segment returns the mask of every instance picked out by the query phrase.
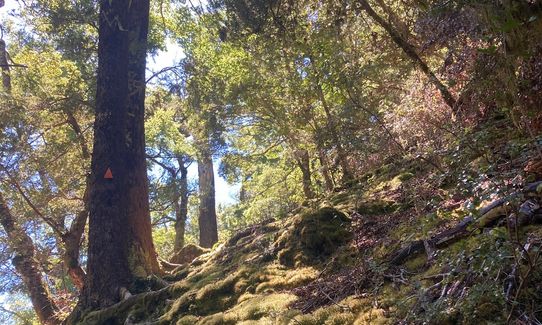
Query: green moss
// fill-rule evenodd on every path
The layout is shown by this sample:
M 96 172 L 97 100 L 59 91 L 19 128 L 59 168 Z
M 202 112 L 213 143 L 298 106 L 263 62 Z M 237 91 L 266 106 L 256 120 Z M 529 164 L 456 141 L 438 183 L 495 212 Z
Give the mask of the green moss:
M 346 192 L 342 192 L 335 195 L 330 199 L 330 202 L 334 205 L 338 205 L 342 203 L 348 202 L 351 197 L 351 194 L 352 193 L 344 191 Z
M 222 280 L 209 284 L 200 289 L 196 294 L 194 302 L 190 307 L 190 311 L 200 315 L 207 315 L 218 311 L 225 310 L 234 305 L 237 299 L 244 291 L 250 283 L 246 280 L 250 271 L 247 269 L 242 269 L 228 276 Z
M 229 321 L 225 320 L 224 315 L 224 314 L 220 312 L 204 318 L 200 321 L 199 320 L 198 324 L 205 325 L 231 325 L 235 324 L 235 321 Z
M 138 245 L 132 244 L 129 250 L 128 260 L 129 268 L 135 278 L 145 279 L 151 272 L 143 266 L 151 265 L 149 257 L 145 255 L 145 253 L 142 248 Z
M 196 288 L 200 288 L 208 284 L 216 281 L 223 277 L 224 270 L 219 268 L 214 267 L 205 268 L 197 271 L 198 272 L 191 272 L 187 278 L 187 281 L 192 284 Z
M 187 263 L 191 263 L 198 257 L 202 255 L 210 252 L 210 250 L 193 244 L 190 244 L 185 246 L 180 250 L 173 255 L 170 259 L 171 263 L 182 264 Z
M 410 172 L 404 172 L 395 177 L 402 182 L 404 182 L 414 177 L 414 174 Z
M 347 242 L 352 236 L 348 229 L 350 221 L 343 213 L 335 209 L 327 207 L 302 214 L 296 217 L 292 227 L 281 234 L 275 242 L 275 245 L 278 249 L 278 258 L 281 264 L 288 266 L 297 266 L 313 264 L 330 255 Z
M 390 163 L 385 165 L 384 165 L 375 170 L 374 174 L 380 176 L 390 174 L 395 167 L 396 166 L 392 163 Z
M 181 317 L 176 323 L 176 325 L 192 325 L 197 323 L 199 319 L 198 317 L 191 315 L 186 315 L 188 316 Z
M 83 313 L 82 319 L 77 322 L 77 324 L 85 325 L 98 324 L 123 324 L 128 317 L 131 322 L 139 322 L 139 321 L 151 318 L 157 318 L 165 307 L 167 298 L 171 297 L 172 292 L 167 288 L 161 290 L 145 293 L 130 297 L 130 298 L 122 301 L 117 304 L 101 310 Z
M 189 270 L 187 266 L 183 267 L 179 268 L 181 269 L 177 269 L 171 274 L 165 275 L 163 278 L 164 280 L 173 282 L 174 281 L 179 281 L 187 277 L 189 273 Z
M 398 206 L 395 202 L 391 201 L 379 200 L 374 200 L 369 203 L 363 203 L 357 207 L 358 212 L 364 215 L 377 215 L 395 212 L 398 208 Z
M 315 268 L 309 267 L 302 267 L 291 270 L 281 270 L 275 267 L 270 266 L 266 271 L 264 276 L 258 279 L 260 283 L 255 287 L 255 293 L 260 293 L 272 291 L 277 291 L 285 289 L 291 289 L 307 283 L 317 278 L 319 272 Z
M 311 313 L 303 315 L 294 315 L 295 310 L 291 311 L 292 315 L 284 324 L 309 324 L 313 325 L 320 324 L 353 324 L 360 315 L 369 311 L 373 310 L 371 299 L 362 299 L 351 296 L 333 305 L 320 308 Z M 372 317 L 371 319 L 376 319 L 376 317 Z M 365 317 L 362 319 L 370 319 Z M 362 322 L 359 324 L 367 324 Z M 367 322 L 368 325 L 371 322 Z M 285 317 L 281 319 L 286 319 Z
M 236 321 L 251 320 L 258 320 L 270 314 L 279 313 L 287 309 L 287 306 L 297 298 L 294 295 L 285 293 L 275 293 L 277 294 L 261 295 L 256 295 L 249 299 L 245 300 L 226 312 L 227 319 L 235 319 Z
M 291 267 L 294 266 L 295 261 L 294 257 L 295 253 L 294 249 L 290 247 L 283 248 L 285 249 L 280 250 L 277 256 L 280 263 L 283 265 Z
M 367 311 L 363 312 L 358 315 L 352 325 L 363 325 L 367 324 L 376 325 L 383 325 L 392 324 L 396 323 L 394 319 L 390 319 L 390 318 L 386 316 L 386 311 L 382 309 L 375 308 Z
M 170 324 L 174 322 L 174 320 L 179 318 L 185 315 L 189 310 L 191 304 L 195 298 L 195 291 L 190 291 L 180 296 L 180 297 L 175 300 L 167 312 L 162 315 L 159 319 L 160 324 Z
M 418 271 L 423 268 L 426 264 L 427 263 L 427 259 L 426 255 L 422 254 L 419 254 L 418 256 L 405 262 L 404 265 L 409 271 Z

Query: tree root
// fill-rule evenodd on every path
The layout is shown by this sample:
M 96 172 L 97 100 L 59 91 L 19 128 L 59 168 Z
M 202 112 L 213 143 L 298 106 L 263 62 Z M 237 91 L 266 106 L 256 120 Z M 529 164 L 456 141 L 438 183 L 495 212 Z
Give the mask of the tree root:
M 87 314 L 85 318 L 83 319 L 82 324 L 100 324 L 104 323 L 109 319 L 119 319 L 127 318 L 130 312 L 136 305 L 145 306 L 152 302 L 160 301 L 169 298 L 171 295 L 169 288 L 167 287 L 157 291 L 148 292 L 132 296 L 127 299 L 112 306 L 98 311 Z

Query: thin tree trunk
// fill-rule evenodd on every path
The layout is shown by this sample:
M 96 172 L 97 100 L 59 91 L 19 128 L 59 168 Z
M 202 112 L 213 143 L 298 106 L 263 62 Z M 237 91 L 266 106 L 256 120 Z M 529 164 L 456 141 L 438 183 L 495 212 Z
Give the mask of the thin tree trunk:
M 311 173 L 310 168 L 310 164 L 309 153 L 305 148 L 301 150 L 296 150 L 295 155 L 296 161 L 302 173 L 302 181 L 304 194 L 307 199 L 314 199 L 314 193 L 312 189 Z
M 63 231 L 65 228 L 65 220 L 63 219 L 59 220 L 58 227 L 59 231 L 55 233 L 57 240 L 57 245 L 61 254 L 62 260 L 67 272 L 73 283 L 79 290 L 83 290 L 86 275 L 79 262 L 80 247 L 82 235 L 84 231 L 88 213 L 88 209 L 86 207 L 77 214 L 71 225 L 70 229 Z M 42 184 L 49 184 L 43 171 L 39 172 Z M 44 192 L 51 193 L 50 186 L 46 185 L 44 187 Z M 86 205 L 88 200 L 85 200 L 85 207 Z M 51 217 L 48 219 L 55 219 Z
M 83 196 L 83 208 L 76 216 L 69 229 L 63 238 L 65 249 L 63 257 L 63 262 L 67 269 L 68 274 L 77 288 L 82 291 L 86 278 L 86 273 L 81 266 L 79 261 L 81 241 L 87 221 L 89 212 L 89 198 L 90 178 L 86 176 L 85 189 Z M 85 138 L 80 126 L 75 117 L 72 111 L 66 109 L 67 121 L 78 138 L 81 148 L 82 158 L 86 161 L 91 158 L 89 149 Z
M 180 180 L 179 189 L 176 189 L 177 192 L 175 204 L 176 208 L 175 233 L 174 251 L 177 252 L 184 247 L 185 237 L 185 229 L 188 210 L 188 179 L 187 177 L 188 171 L 183 159 L 178 159 L 180 172 Z
M 246 199 L 247 201 L 248 195 L 247 197 L 246 183 L 248 180 L 248 178 L 246 176 L 241 183 L 239 193 L 239 202 L 241 203 L 245 203 Z
M 81 236 L 78 237 L 71 232 L 68 236 L 64 237 L 63 240 L 65 247 L 65 251 L 62 257 L 64 265 L 67 269 L 67 272 L 71 279 L 74 285 L 81 291 L 84 287 L 86 276 L 85 272 L 81 266 L 79 260 L 81 241 Z M 85 224 L 86 222 L 86 216 L 85 218 Z
M 328 162 L 327 157 L 323 149 L 322 149 L 320 145 L 318 145 L 318 157 L 320 162 L 321 168 L 320 170 L 325 183 L 325 188 L 327 192 L 331 192 L 333 190 L 334 186 L 333 179 L 331 176 Z
M 339 163 L 343 172 L 343 183 L 347 183 L 352 180 L 353 180 L 353 176 L 349 166 L 345 152 L 338 135 L 334 118 L 332 115 L 324 93 L 321 85 L 318 80 L 316 89 L 320 100 L 322 104 L 326 116 L 328 129 L 334 142 L 336 146 Z
M 379 7 L 381 7 L 384 12 L 388 15 L 388 20 L 392 22 L 392 26 L 395 25 L 395 27 L 399 32 L 402 38 L 406 41 L 412 40 L 415 38 L 410 31 L 407 25 L 395 13 L 392 8 L 386 4 L 384 0 L 375 0 Z
M 152 239 L 149 207 L 148 186 L 144 132 L 145 69 L 149 14 L 149 0 L 100 0 L 100 13 L 96 118 L 94 128 L 94 146 L 92 158 L 89 209 L 89 236 L 87 285 L 85 289 L 84 305 L 92 308 L 109 306 L 119 301 L 121 288 L 130 288 L 135 281 L 160 272 Z
M 363 10 L 378 24 L 387 32 L 392 39 L 404 52 L 419 68 L 428 78 L 433 85 L 439 90 L 444 101 L 450 108 L 454 114 L 457 113 L 456 100 L 445 85 L 441 82 L 417 53 L 414 47 L 404 39 L 401 35 L 393 26 L 374 11 L 374 10 L 366 0 L 358 0 Z
M 6 44 L 4 40 L 0 38 L 0 64 L 2 72 L 1 71 L 2 77 L 2 81 L 3 87 L 5 92 L 10 93 L 11 91 L 11 81 L 9 65 L 7 58 Z
M 325 192 L 332 192 L 335 186 L 333 177 L 329 167 L 329 164 L 327 156 L 325 152 L 324 146 L 324 142 L 321 133 L 321 127 L 317 124 L 319 124 L 313 117 L 314 129 L 314 141 L 318 155 L 318 157 L 320 164 L 320 168 L 319 170 L 324 180 L 325 188 Z
M 40 323 L 45 324 L 58 324 L 60 322 L 57 316 L 58 309 L 54 302 L 50 296 L 48 289 L 42 278 L 38 263 L 35 259 L 35 249 L 32 240 L 16 222 L 14 217 L 11 213 L 6 202 L 0 193 L 0 223 L 3 227 L 7 235 L 9 244 L 15 255 L 12 260 L 12 262 L 22 279 L 29 294 L 32 304 Z
M 82 236 L 84 231 L 88 215 L 88 178 L 87 176 L 86 186 L 83 197 L 83 208 L 76 216 L 68 230 L 64 231 L 65 227 L 65 224 L 63 219 L 59 222 L 57 234 L 59 238 L 58 244 L 63 246 L 62 259 L 69 275 L 74 285 L 80 290 L 82 290 L 85 282 L 86 274 L 79 262 L 80 249 Z M 38 173 L 45 193 L 52 193 L 51 186 L 44 169 L 40 168 Z
M 85 160 L 90 159 L 90 151 L 88 147 L 87 143 L 81 128 L 74 115 L 72 111 L 68 110 L 64 110 L 67 116 L 67 121 L 78 138 L 79 142 L 81 148 L 82 156 Z
M 68 273 L 74 284 L 79 290 L 83 289 L 86 279 L 86 273 L 81 266 L 79 261 L 81 242 L 87 221 L 89 210 L 89 187 L 88 176 L 87 178 L 87 185 L 85 189 L 83 200 L 83 209 L 77 214 L 70 227 L 63 237 L 63 241 L 65 249 L 63 256 L 62 255 L 63 261 Z
M 322 104 L 326 118 L 326 122 L 328 130 L 334 143 L 336 147 L 338 160 L 340 165 L 343 172 L 342 182 L 344 184 L 348 183 L 353 180 L 354 177 L 347 160 L 347 156 L 345 152 L 340 138 L 337 132 L 337 127 L 336 122 L 332 114 L 323 90 L 319 73 L 316 69 L 316 63 L 315 59 L 313 55 L 309 53 L 308 55 L 312 65 L 314 65 L 315 73 L 315 86 L 318 98 Z
M 199 216 L 200 247 L 211 248 L 218 240 L 217 220 L 216 216 L 215 197 L 215 190 L 213 164 L 212 157 L 209 149 L 201 151 L 198 163 L 199 193 L 200 197 Z

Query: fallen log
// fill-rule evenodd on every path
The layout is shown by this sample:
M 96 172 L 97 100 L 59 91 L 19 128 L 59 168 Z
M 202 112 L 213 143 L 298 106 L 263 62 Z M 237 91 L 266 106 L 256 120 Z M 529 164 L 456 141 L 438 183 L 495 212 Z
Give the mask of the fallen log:
M 428 256 L 432 256 L 434 252 L 427 252 L 425 247 L 430 247 L 431 249 L 444 247 L 470 233 L 469 225 L 476 229 L 483 228 L 493 223 L 502 217 L 505 217 L 508 213 L 505 204 L 517 198 L 522 194 L 526 194 L 537 193 L 537 189 L 542 185 L 542 181 L 529 184 L 520 191 L 515 192 L 505 197 L 494 201 L 488 205 L 480 209 L 477 214 L 480 216 L 477 220 L 472 214 L 466 217 L 458 224 L 452 228 L 441 232 L 428 239 L 414 241 L 390 255 L 389 263 L 392 265 L 399 265 L 403 263 L 412 256 L 425 252 Z M 529 200 L 520 205 L 520 218 L 519 225 L 527 224 L 540 219 L 535 215 L 535 211 L 541 207 L 533 201 Z

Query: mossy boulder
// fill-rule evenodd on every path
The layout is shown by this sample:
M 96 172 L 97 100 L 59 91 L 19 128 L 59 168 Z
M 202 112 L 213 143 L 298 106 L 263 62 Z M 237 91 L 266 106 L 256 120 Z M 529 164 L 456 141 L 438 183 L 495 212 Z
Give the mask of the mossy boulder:
M 210 251 L 209 249 L 206 249 L 196 245 L 190 244 L 180 250 L 171 257 L 170 261 L 171 263 L 180 264 L 190 263 L 196 258 Z
M 396 176 L 400 181 L 404 182 L 414 177 L 415 175 L 413 173 L 409 172 L 404 172 Z
M 352 237 L 350 230 L 350 219 L 343 213 L 333 208 L 326 207 L 318 210 L 306 212 L 299 215 L 295 218 L 291 227 L 278 236 L 278 238 L 275 242 L 275 246 L 278 252 L 277 256 L 281 264 L 288 266 L 296 266 L 304 264 L 311 265 L 331 255 L 341 246 L 347 243 Z

